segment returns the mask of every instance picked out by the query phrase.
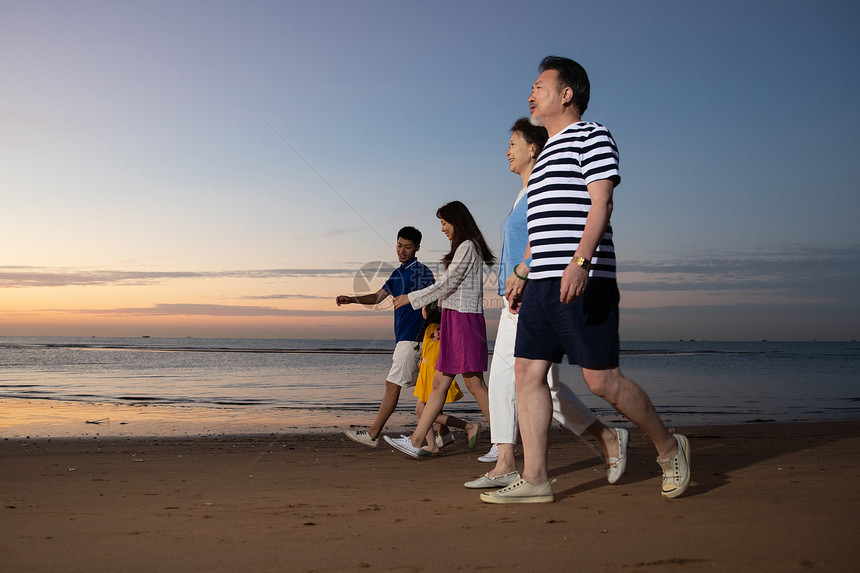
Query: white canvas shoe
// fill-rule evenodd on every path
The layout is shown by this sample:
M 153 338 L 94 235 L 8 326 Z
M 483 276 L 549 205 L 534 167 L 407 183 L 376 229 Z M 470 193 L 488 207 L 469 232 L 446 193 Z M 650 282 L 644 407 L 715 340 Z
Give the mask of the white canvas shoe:
M 368 432 L 364 430 L 356 431 L 351 430 L 347 430 L 343 432 L 348 438 L 358 443 L 371 447 L 377 447 L 378 443 L 378 439 L 371 438 Z
M 417 459 L 420 456 L 427 455 L 431 455 L 430 453 L 420 448 L 416 448 L 412 443 L 409 437 L 402 435 L 398 438 L 393 439 L 388 436 L 384 437 L 385 441 L 397 450 L 409 456 Z
M 688 488 L 690 481 L 690 460 L 689 441 L 685 436 L 678 434 L 673 434 L 674 437 L 678 443 L 678 451 L 675 456 L 670 459 L 666 460 L 657 459 L 657 463 L 661 466 L 663 473 L 661 493 L 664 498 L 674 498 L 679 496 Z
M 551 485 L 549 481 L 539 485 L 534 485 L 528 482 L 517 475 L 514 481 L 509 485 L 503 489 L 490 492 L 483 492 L 480 497 L 482 501 L 489 503 L 502 504 L 525 503 L 549 503 L 554 502 L 554 496 Z
M 607 479 L 610 484 L 614 484 L 621 478 L 625 471 L 627 462 L 627 457 L 626 453 L 629 440 L 629 433 L 626 429 L 620 428 L 614 428 L 617 435 L 619 447 L 619 457 L 610 457 L 606 459 L 607 473 Z
M 519 475 L 517 471 L 515 471 L 508 473 L 493 477 L 487 472 L 478 478 L 474 480 L 464 483 L 464 487 L 472 489 L 501 488 L 510 485 Z

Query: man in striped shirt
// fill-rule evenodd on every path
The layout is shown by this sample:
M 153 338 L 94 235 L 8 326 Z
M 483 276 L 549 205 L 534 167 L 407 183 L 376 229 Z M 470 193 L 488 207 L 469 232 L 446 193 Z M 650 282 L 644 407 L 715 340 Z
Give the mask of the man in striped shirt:
M 686 437 L 669 432 L 645 392 L 633 381 L 623 376 L 618 366 L 618 293 L 610 217 L 613 206 L 613 190 L 620 182 L 617 147 L 609 131 L 602 125 L 580 119 L 589 102 L 590 86 L 586 72 L 577 62 L 551 55 L 543 60 L 529 100 L 532 123 L 546 127 L 550 137 L 534 168 L 528 184 L 528 216 L 529 249 L 508 283 L 508 296 L 512 310 L 517 309 L 520 315 L 515 349 L 518 416 L 524 451 L 524 469 L 520 478 L 504 489 L 482 494 L 482 500 L 491 503 L 517 503 L 552 502 L 554 498 L 547 474 L 547 436 L 553 412 L 546 376 L 552 362 L 559 362 L 566 353 L 571 364 L 579 364 L 590 390 L 608 402 L 649 436 L 656 448 L 663 473 L 662 495 L 670 499 L 682 494 L 689 485 L 689 444 Z M 626 464 L 626 440 L 620 440 L 616 464 Z

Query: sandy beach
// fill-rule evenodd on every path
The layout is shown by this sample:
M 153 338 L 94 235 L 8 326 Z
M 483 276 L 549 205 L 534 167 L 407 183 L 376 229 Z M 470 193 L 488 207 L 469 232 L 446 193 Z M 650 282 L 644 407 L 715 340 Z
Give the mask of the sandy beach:
M 357 445 L 331 430 L 309 434 L 289 432 L 157 437 L 85 435 L 58 438 L 8 437 L 0 438 L 0 571 L 442 571 L 446 570 L 533 571 L 853 571 L 860 554 L 855 539 L 860 513 L 860 421 L 794 424 L 764 424 L 677 428 L 690 437 L 693 454 L 693 484 L 683 497 L 669 501 L 659 497 L 659 475 L 651 446 L 640 432 L 633 431 L 627 475 L 616 486 L 606 484 L 602 463 L 587 444 L 559 429 L 551 433 L 550 467 L 557 499 L 554 504 L 508 506 L 486 505 L 461 484 L 490 468 L 476 460 L 489 444 L 486 430 L 476 450 L 468 451 L 462 438 L 437 457 L 415 461 L 383 446 L 373 449 Z

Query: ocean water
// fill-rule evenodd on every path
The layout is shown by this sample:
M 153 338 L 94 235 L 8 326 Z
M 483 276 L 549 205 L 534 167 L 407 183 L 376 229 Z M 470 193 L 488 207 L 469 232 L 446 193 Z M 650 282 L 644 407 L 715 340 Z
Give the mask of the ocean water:
M 363 412 L 368 421 L 377 410 L 391 359 L 392 341 L 326 340 L 0 337 L 0 398 L 223 408 L 273 408 L 288 419 L 291 410 L 317 410 L 333 413 Z M 860 342 L 727 342 L 677 341 L 673 342 L 627 342 L 622 347 L 621 370 L 645 389 L 667 423 L 679 425 L 737 423 L 770 421 L 860 420 Z M 621 419 L 606 403 L 589 393 L 576 366 L 562 365 L 561 376 L 601 418 L 612 421 Z M 480 411 L 469 394 L 461 401 L 445 407 L 448 413 L 474 414 Z M 403 392 L 398 411 L 410 411 L 415 407 L 411 392 Z

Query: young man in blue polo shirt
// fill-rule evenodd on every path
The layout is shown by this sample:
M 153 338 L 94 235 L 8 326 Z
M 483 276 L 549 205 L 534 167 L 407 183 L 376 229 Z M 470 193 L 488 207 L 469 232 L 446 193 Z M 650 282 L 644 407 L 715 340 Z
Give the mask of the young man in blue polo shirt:
M 395 309 L 394 319 L 396 343 L 391 369 L 386 379 L 384 395 L 375 420 L 369 430 L 345 431 L 346 436 L 359 443 L 372 447 L 377 446 L 381 431 L 398 404 L 401 388 L 415 386 L 421 357 L 420 343 L 416 340 L 423 322 L 422 309 L 414 310 L 410 305 Z M 416 254 L 420 247 L 422 235 L 416 228 L 408 226 L 400 229 L 397 236 L 396 253 L 400 264 L 379 291 L 362 295 L 339 295 L 336 300 L 338 306 L 353 303 L 369 305 L 379 304 L 390 295 L 394 297 L 424 288 L 435 282 L 431 270 L 417 260 Z

